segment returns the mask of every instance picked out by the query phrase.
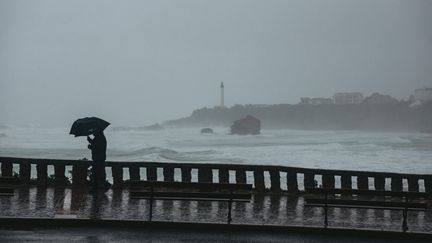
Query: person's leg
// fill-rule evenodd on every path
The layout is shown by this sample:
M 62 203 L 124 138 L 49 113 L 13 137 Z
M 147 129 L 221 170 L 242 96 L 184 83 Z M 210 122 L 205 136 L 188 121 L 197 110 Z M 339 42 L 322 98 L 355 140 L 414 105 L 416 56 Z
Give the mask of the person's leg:
M 105 188 L 106 175 L 105 168 L 105 162 L 103 161 L 101 161 L 98 166 L 98 187 L 101 188 Z
M 99 187 L 99 183 L 101 175 L 100 168 L 100 163 L 101 165 L 100 161 L 95 161 L 93 164 L 93 169 L 94 167 L 93 174 L 93 188 L 96 189 Z
M 96 163 L 97 162 L 93 161 L 91 169 L 91 173 L 90 180 L 93 186 L 94 186 L 96 175 L 97 171 L 96 173 Z
M 91 173 L 90 178 L 91 185 L 90 192 L 95 192 L 97 187 L 97 179 L 98 175 L 97 168 L 97 161 L 93 161 L 91 169 Z

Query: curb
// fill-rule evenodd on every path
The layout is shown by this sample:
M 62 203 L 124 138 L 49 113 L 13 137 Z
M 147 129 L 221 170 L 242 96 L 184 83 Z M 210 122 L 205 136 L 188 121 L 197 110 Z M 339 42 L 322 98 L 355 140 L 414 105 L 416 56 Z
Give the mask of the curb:
M 432 239 L 432 233 L 407 232 L 387 231 L 367 229 L 337 228 L 328 228 L 305 226 L 264 225 L 238 224 L 214 223 L 181 222 L 161 221 L 151 221 L 112 219 L 97 219 L 81 218 L 77 219 L 63 218 L 50 218 L 0 217 L 0 229 L 46 228 L 67 227 L 76 227 L 80 228 L 97 227 L 123 229 L 155 228 L 168 229 L 180 229 L 196 231 L 199 230 L 220 231 L 233 232 L 252 232 L 275 233 L 300 233 L 318 235 L 341 236 L 357 236 L 390 239 L 408 239 L 412 240 L 417 239 Z

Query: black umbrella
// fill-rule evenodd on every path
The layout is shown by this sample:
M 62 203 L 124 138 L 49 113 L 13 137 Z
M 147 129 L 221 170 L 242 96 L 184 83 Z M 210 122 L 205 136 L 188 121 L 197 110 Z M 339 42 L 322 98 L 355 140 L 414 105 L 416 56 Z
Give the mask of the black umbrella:
M 106 121 L 96 117 L 87 117 L 85 118 L 79 119 L 74 122 L 71 128 L 70 133 L 71 134 L 76 136 L 74 137 L 81 136 L 87 136 L 94 133 L 100 131 L 102 131 L 111 124 Z

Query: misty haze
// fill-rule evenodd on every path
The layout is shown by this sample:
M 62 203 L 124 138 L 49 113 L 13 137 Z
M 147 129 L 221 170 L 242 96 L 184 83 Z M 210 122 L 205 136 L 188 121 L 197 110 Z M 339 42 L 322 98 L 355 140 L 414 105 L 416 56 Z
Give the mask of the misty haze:
M 82 140 L 70 138 L 67 133 L 73 121 L 81 117 L 98 116 L 112 123 L 106 131 L 108 139 L 108 160 L 233 162 L 240 163 L 263 163 L 326 168 L 356 168 L 388 170 L 388 164 L 401 164 L 391 170 L 432 171 L 430 163 L 432 139 L 428 132 L 432 131 L 432 108 L 428 102 L 432 97 L 432 32 L 430 28 L 432 4 L 428 1 L 269 1 L 129 1 L 125 3 L 113 1 L 0 1 L 0 45 L 0 151 L 2 155 L 77 159 L 89 156 Z M 233 121 L 251 115 L 261 120 L 261 135 L 250 137 L 228 136 Z M 199 131 L 206 126 L 216 131 L 212 136 L 202 136 Z M 224 82 L 224 100 L 222 105 L 220 83 Z M 349 96 L 336 99 L 338 94 Z
M 429 181 L 422 174 L 432 175 L 432 0 L 365 0 L 357 1 L 335 0 L 319 1 L 270 0 L 223 0 L 211 1 L 189 0 L 141 1 L 137 0 L 117 1 L 0 0 L 0 158 L 20 158 L 95 162 L 92 172 L 108 188 L 123 180 L 154 178 L 144 162 L 159 162 L 167 164 L 212 164 L 216 166 L 279 166 L 312 169 L 343 170 L 366 172 L 420 174 L 417 192 L 430 192 Z M 282 191 L 290 191 L 289 171 L 273 172 L 264 170 L 262 180 L 268 190 L 273 190 L 275 178 L 281 177 Z M 141 163 L 137 171 L 115 180 L 115 162 Z M 76 128 L 85 116 L 104 119 L 104 126 L 83 131 Z M 228 181 L 253 182 L 254 190 L 258 188 L 254 169 L 246 169 Z M 172 180 L 201 181 L 203 175 L 190 168 L 189 177 L 172 172 Z M 10 168 L 2 163 L 2 176 L 6 173 L 20 177 L 22 165 L 10 163 Z M 67 168 L 54 170 L 49 161 L 46 173 L 55 181 L 57 172 L 73 179 Z M 295 172 L 295 187 L 307 189 L 307 175 Z M 311 180 L 316 188 L 326 187 L 325 175 L 314 174 Z M 30 159 L 29 176 L 37 181 L 40 173 Z M 171 173 L 158 168 L 155 178 L 171 178 Z M 402 187 L 405 191 L 414 188 L 404 178 Z M 342 178 L 329 183 L 343 188 Z M 392 183 L 383 187 L 393 190 L 398 184 Z M 218 172 L 218 178 L 209 182 L 221 182 L 222 172 Z M 98 159 L 101 171 L 94 168 Z

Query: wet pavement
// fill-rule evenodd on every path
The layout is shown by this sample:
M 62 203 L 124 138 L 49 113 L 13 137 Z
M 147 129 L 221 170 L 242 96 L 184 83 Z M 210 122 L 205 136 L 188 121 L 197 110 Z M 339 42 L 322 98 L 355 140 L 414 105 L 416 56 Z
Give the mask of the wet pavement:
M 109 242 L 180 242 L 195 243 L 200 242 L 265 243 L 270 242 L 313 243 L 317 242 L 332 243 L 344 243 L 348 242 L 352 243 L 375 242 L 407 243 L 412 242 L 412 239 L 394 238 L 389 239 L 377 237 L 356 235 L 357 236 L 315 234 L 274 232 L 270 233 L 262 232 L 238 232 L 219 230 L 204 230 L 180 229 L 139 229 L 91 228 L 92 229 L 67 227 L 60 227 L 56 228 L 36 228 L 29 230 L 0 230 L 0 242 L 78 242 L 82 243 Z M 428 239 L 414 239 L 418 243 L 429 242 Z
M 0 217 L 75 218 L 109 219 L 148 220 L 149 204 L 147 200 L 129 199 L 129 190 L 110 190 L 105 194 L 93 195 L 81 190 L 73 190 L 69 188 L 51 188 L 21 187 L 16 190 L 13 196 L 0 196 Z M 304 206 L 304 196 L 283 194 L 279 195 L 263 195 L 255 194 L 250 203 L 233 203 L 232 223 L 237 224 L 270 225 L 297 226 L 314 226 L 319 227 L 323 226 L 323 208 Z M 227 221 L 228 203 L 224 202 L 210 202 L 157 200 L 154 204 L 153 221 L 223 223 Z M 329 208 L 329 227 L 345 228 L 368 229 L 390 231 L 401 231 L 402 211 L 375 209 L 363 209 Z M 432 210 L 428 209 L 427 211 L 414 211 L 408 213 L 408 222 L 409 232 L 419 232 L 428 233 L 432 232 Z

